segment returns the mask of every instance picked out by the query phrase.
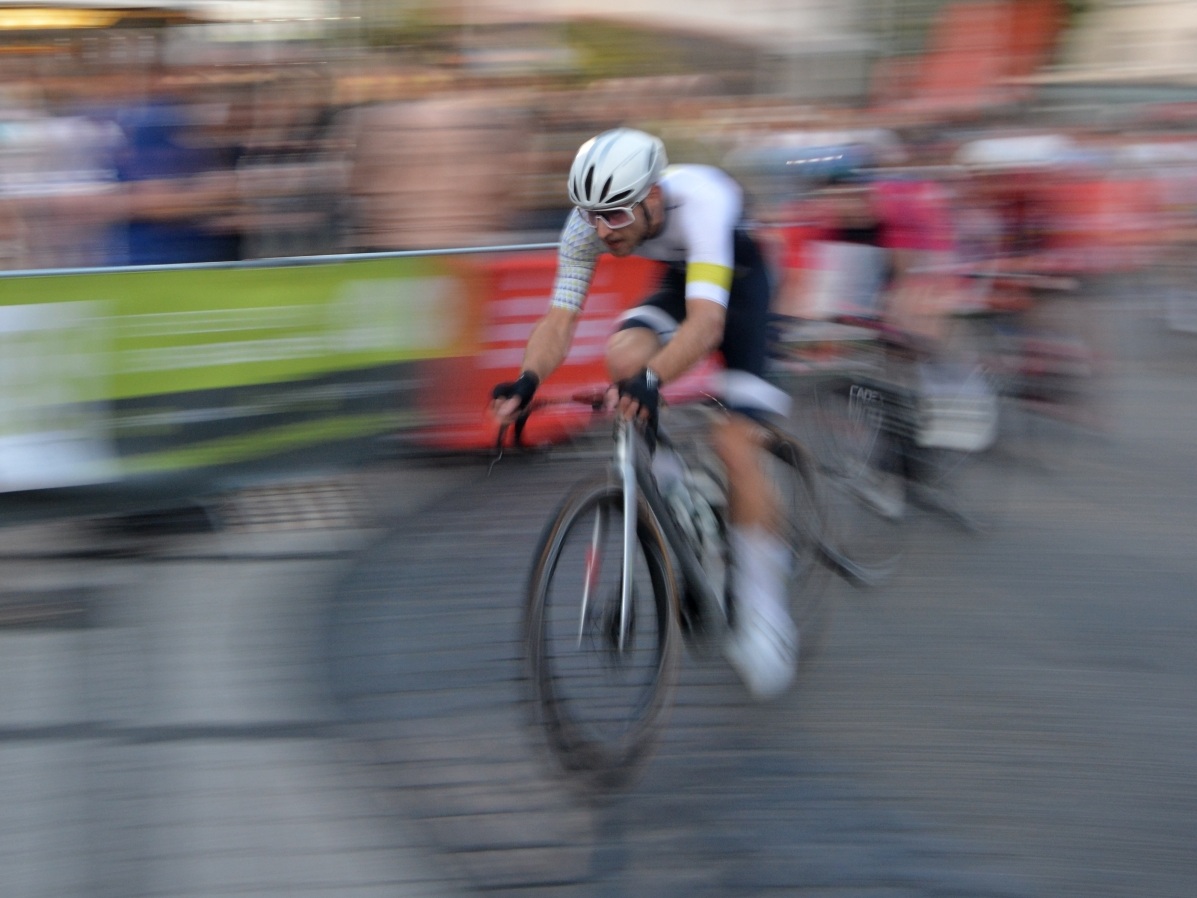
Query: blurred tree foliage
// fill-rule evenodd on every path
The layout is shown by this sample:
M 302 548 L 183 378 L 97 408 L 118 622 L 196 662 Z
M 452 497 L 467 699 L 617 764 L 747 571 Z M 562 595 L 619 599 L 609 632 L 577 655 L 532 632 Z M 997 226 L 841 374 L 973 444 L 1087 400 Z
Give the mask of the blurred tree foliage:
M 616 77 L 682 74 L 700 72 L 714 74 L 743 68 L 751 63 L 752 50 L 747 46 L 724 40 L 717 35 L 703 36 L 609 21 L 577 19 L 546 27 L 546 39 L 566 43 L 578 61 L 572 77 L 584 81 Z M 458 13 L 450 13 L 436 3 L 416 3 L 404 7 L 402 14 L 394 13 L 371 21 L 361 36 L 367 47 L 380 51 L 404 53 L 411 61 L 432 62 L 450 60 L 468 42 L 484 41 L 488 30 L 500 35 L 503 29 L 481 24 L 472 24 Z
M 715 34 L 705 36 L 603 20 L 578 19 L 561 22 L 551 28 L 552 40 L 566 44 L 577 62 L 569 78 L 584 81 L 615 77 L 701 73 L 728 77 L 754 69 L 754 50 L 746 44 Z M 466 8 L 436 0 L 418 0 L 402 3 L 386 3 L 386 13 L 374 16 L 359 36 L 369 47 L 390 53 L 401 52 L 412 62 L 434 63 L 452 61 L 468 41 L 484 40 L 489 30 L 499 35 L 503 30 L 480 22 L 472 23 Z M 946 7 L 975 0 L 857 0 L 852 27 L 872 40 L 881 57 L 904 56 L 921 53 L 935 24 Z M 1058 0 L 1071 25 L 1087 12 L 1102 5 L 1103 0 Z M 1040 0 L 1012 0 L 1015 4 Z
M 970 2 L 970 0 L 872 0 L 861 5 L 859 28 L 874 38 L 884 55 L 904 55 L 918 53 L 925 49 L 927 39 L 938 17 L 949 6 Z M 1066 27 L 1073 25 L 1088 12 L 1103 5 L 1103 0 L 1057 0 L 1066 17 Z M 1016 5 L 1021 2 L 1039 2 L 1039 0 L 1012 0 Z
M 588 80 L 611 77 L 672 74 L 680 74 L 694 71 L 693 62 L 682 41 L 675 41 L 659 31 L 635 28 L 615 23 L 591 21 L 577 21 L 566 24 L 567 41 L 579 55 L 582 76 Z

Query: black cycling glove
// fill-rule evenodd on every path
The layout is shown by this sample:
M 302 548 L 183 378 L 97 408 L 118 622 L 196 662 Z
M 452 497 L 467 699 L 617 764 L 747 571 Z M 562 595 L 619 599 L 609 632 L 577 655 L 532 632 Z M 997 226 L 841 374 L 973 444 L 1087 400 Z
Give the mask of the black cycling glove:
M 620 395 L 629 397 L 638 403 L 643 410 L 647 411 L 650 423 L 656 424 L 660 398 L 660 378 L 651 368 L 646 368 L 633 377 L 618 382 L 617 387 Z
M 528 407 L 540 383 L 540 377 L 533 372 L 526 370 L 520 374 L 517 380 L 498 384 L 492 389 L 492 398 L 497 400 L 518 397 L 520 401 L 519 409 L 522 411 Z

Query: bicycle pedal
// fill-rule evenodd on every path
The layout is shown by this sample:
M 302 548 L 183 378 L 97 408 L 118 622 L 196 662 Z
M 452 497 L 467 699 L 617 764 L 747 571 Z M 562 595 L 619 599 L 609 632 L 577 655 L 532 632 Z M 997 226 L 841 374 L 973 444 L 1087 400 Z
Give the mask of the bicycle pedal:
M 702 610 L 692 591 L 687 589 L 683 591 L 679 605 L 679 622 L 684 635 L 703 631 L 703 617 Z
M 726 629 L 726 623 L 721 621 L 711 621 L 711 615 L 704 610 L 696 595 L 691 590 L 685 590 L 680 603 L 679 625 L 682 635 L 687 644 L 703 653 L 714 651 L 718 646 Z

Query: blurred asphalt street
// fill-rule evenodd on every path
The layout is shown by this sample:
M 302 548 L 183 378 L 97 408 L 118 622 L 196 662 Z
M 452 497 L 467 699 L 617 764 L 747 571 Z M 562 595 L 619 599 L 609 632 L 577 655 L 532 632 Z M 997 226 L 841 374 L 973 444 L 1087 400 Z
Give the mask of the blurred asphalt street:
M 599 805 L 582 803 L 550 775 L 520 705 L 517 622 L 532 543 L 563 489 L 593 463 L 564 453 L 504 459 L 488 477 L 486 462 L 395 459 L 340 478 L 312 509 L 281 489 L 240 497 L 220 532 L 131 538 L 64 522 L 1 532 L 0 662 L 6 687 L 0 697 L 0 860 L 5 896 L 300 895 L 724 896 L 1189 898 L 1197 884 L 1197 477 L 1197 344 L 1182 340 L 1117 365 L 1105 385 L 1106 431 L 1099 436 L 1051 429 L 1015 451 L 1003 527 L 981 539 L 920 519 L 903 570 L 891 585 L 866 593 L 832 582 L 833 619 L 821 653 L 793 693 L 774 705 L 752 706 L 725 664 L 688 657 L 663 746 L 637 786 Z M 272 518 L 270 501 L 291 503 Z
M 380 511 L 377 477 L 365 473 L 313 483 L 281 484 L 248 491 L 221 511 L 227 526 L 217 532 L 149 534 L 72 521 L 9 528 L 0 533 L 0 673 L 0 892 L 5 898 L 254 895 L 318 895 L 438 898 L 456 894 L 441 872 L 402 835 L 384 799 L 347 755 L 324 679 L 320 648 L 324 607 L 337 577 L 371 533 Z M 387 514 L 415 504 L 446 484 L 435 472 L 403 472 L 385 475 Z

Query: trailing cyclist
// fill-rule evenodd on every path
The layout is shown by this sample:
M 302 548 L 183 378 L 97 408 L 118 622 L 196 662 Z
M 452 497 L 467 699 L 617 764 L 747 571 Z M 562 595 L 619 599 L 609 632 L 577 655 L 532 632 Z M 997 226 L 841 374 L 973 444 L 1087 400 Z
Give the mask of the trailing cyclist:
M 780 536 L 777 505 L 764 464 L 762 420 L 788 412 L 788 395 L 765 381 L 771 279 L 760 250 L 744 223 L 742 190 L 722 169 L 701 165 L 667 165 L 665 149 L 659 138 L 638 130 L 617 127 L 583 143 L 569 173 L 568 194 L 575 207 L 561 234 L 556 277 L 549 308 L 529 337 L 518 378 L 494 387 L 492 413 L 500 422 L 511 423 L 530 402 L 540 383 L 566 359 L 600 253 L 624 258 L 634 254 L 667 263 L 656 291 L 622 316 L 606 347 L 606 362 L 619 412 L 630 418 L 655 419 L 662 387 L 683 375 L 715 350 L 724 360 L 719 397 L 729 412 L 713 427 L 712 444 L 728 472 L 731 561 L 732 627 L 723 652 L 757 699 L 771 698 L 785 692 L 796 674 L 799 634 L 786 606 L 788 551 Z

